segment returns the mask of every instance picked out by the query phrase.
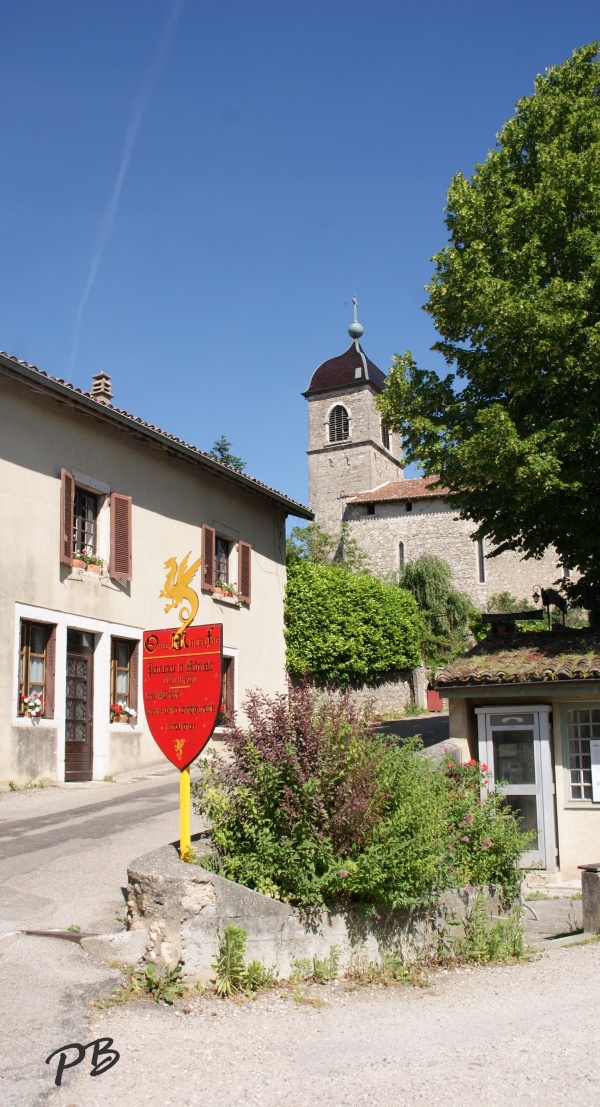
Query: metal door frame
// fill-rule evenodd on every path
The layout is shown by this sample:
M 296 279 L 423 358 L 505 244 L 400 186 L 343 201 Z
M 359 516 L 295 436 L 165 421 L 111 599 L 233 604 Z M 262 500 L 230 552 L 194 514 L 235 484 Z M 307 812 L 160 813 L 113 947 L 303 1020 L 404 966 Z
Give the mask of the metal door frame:
M 478 724 L 479 756 L 480 761 L 487 763 L 492 774 L 489 783 L 491 788 L 495 786 L 494 767 L 493 734 L 496 729 L 509 730 L 532 729 L 534 746 L 535 785 L 513 785 L 498 790 L 509 795 L 522 795 L 535 794 L 537 798 L 538 842 L 542 844 L 542 849 L 528 851 L 522 855 L 521 862 L 522 867 L 540 867 L 549 872 L 555 872 L 557 867 L 557 857 L 554 802 L 555 790 L 553 774 L 550 735 L 550 719 L 552 708 L 548 705 L 522 703 L 495 705 L 475 708 Z M 491 715 L 501 715 L 508 721 L 500 726 L 491 726 L 490 719 Z M 534 724 L 525 724 L 520 721 L 527 714 L 534 714 Z

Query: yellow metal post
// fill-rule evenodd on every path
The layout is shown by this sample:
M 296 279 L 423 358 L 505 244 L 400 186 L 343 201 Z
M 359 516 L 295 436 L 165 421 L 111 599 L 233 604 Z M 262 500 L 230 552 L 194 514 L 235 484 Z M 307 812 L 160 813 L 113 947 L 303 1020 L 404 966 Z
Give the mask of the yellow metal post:
M 191 850 L 191 812 L 190 789 L 190 767 L 180 770 L 180 859 L 185 860 L 188 858 Z

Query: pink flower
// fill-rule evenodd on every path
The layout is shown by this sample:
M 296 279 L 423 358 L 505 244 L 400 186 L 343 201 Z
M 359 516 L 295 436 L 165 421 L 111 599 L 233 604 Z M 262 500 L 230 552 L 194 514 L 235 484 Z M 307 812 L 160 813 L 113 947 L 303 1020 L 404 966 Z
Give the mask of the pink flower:
M 468 813 L 465 815 L 464 822 L 466 824 L 470 824 L 473 822 L 474 818 L 474 814 L 472 813 Z
M 349 874 L 347 870 L 343 869 L 339 870 L 339 874 L 338 875 L 342 878 L 346 878 Z
M 488 838 L 486 838 L 482 840 L 481 845 L 482 850 L 486 850 L 490 848 L 492 845 L 492 840 Z
M 468 836 L 467 835 L 463 835 L 460 840 L 466 843 L 468 843 L 470 840 Z

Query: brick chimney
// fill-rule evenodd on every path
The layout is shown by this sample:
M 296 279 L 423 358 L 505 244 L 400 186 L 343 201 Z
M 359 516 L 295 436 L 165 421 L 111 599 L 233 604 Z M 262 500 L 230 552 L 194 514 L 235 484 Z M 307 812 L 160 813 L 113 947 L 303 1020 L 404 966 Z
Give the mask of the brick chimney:
M 93 376 L 91 394 L 92 398 L 103 404 L 110 406 L 113 396 L 111 388 L 111 377 L 103 371 Z

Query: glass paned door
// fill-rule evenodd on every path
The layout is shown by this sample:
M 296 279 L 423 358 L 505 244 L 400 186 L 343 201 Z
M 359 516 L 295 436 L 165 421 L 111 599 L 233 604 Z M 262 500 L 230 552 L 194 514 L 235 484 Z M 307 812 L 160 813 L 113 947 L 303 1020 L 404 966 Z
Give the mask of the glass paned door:
M 65 781 L 92 780 L 93 694 L 93 658 L 94 636 L 69 629 L 67 637 L 66 678 L 65 755 Z
M 547 711 L 485 711 L 478 709 L 479 723 L 480 758 L 488 764 L 492 776 L 489 786 L 497 787 L 518 817 L 522 830 L 531 835 L 530 843 L 522 858 L 522 865 L 550 869 L 555 869 L 555 847 L 552 775 Z

